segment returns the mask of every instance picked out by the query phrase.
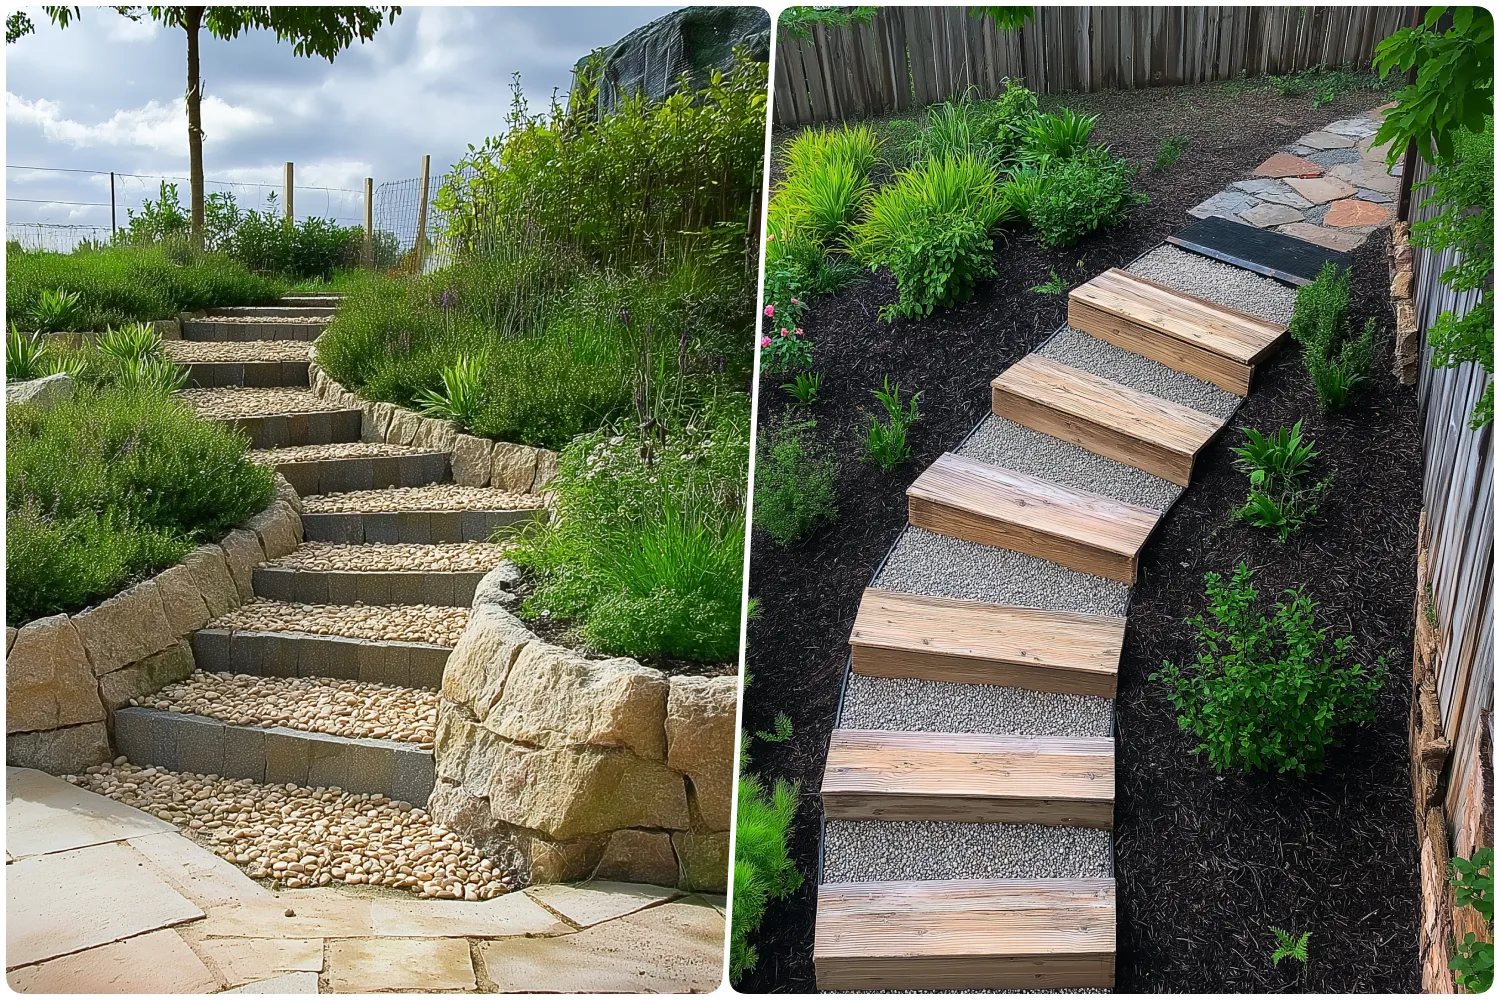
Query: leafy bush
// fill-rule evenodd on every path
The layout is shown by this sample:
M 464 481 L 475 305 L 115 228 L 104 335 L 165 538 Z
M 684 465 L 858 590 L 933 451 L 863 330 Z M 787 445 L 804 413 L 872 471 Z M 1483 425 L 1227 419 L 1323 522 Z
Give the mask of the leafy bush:
M 1047 181 L 1047 175 L 1043 169 L 1034 164 L 1021 164 L 1000 184 L 1000 196 L 1004 205 L 1006 216 L 1031 221 L 1031 207 Z
M 665 408 L 644 421 L 641 415 L 576 439 L 562 454 L 555 491 L 558 517 L 524 532 L 512 557 L 533 572 L 536 587 L 522 607 L 525 616 L 545 615 L 577 624 L 588 647 L 600 653 L 723 663 L 738 657 L 745 535 L 744 512 L 749 450 L 748 399 L 737 395 L 714 401 L 701 410 Z
M 910 458 L 910 449 L 906 439 L 908 428 L 918 420 L 918 401 L 922 395 L 920 391 L 912 395 L 905 406 L 901 403 L 899 384 L 893 384 L 887 375 L 882 390 L 872 390 L 885 412 L 886 422 L 882 423 L 877 415 L 871 416 L 866 438 L 865 457 L 885 470 L 890 470 Z
M 767 532 L 778 545 L 788 546 L 821 524 L 834 520 L 838 514 L 835 498 L 837 467 L 834 459 L 813 436 L 815 421 L 798 421 L 784 415 L 780 422 L 761 431 L 755 483 L 754 524 Z
M 1027 216 L 1044 245 L 1051 247 L 1070 245 L 1094 230 L 1113 226 L 1122 222 L 1131 207 L 1146 200 L 1146 196 L 1131 189 L 1133 170 L 1127 161 L 1113 157 L 1097 146 L 1081 156 L 1048 165 L 1045 177 L 1030 201 Z
M 1205 575 L 1209 611 L 1188 621 L 1199 633 L 1200 651 L 1196 665 L 1186 671 L 1169 662 L 1150 676 L 1168 686 L 1168 698 L 1179 713 L 1179 726 L 1203 741 L 1192 752 L 1206 752 L 1214 769 L 1304 774 L 1322 769 L 1328 748 L 1338 744 L 1333 732 L 1341 725 L 1373 720 L 1375 699 L 1388 674 L 1383 657 L 1373 670 L 1349 661 L 1350 637 L 1329 640 L 1327 630 L 1314 627 L 1315 603 L 1300 590 L 1288 590 L 1288 601 L 1278 602 L 1270 619 L 1257 612 L 1253 572 L 1242 562 L 1227 584 L 1216 572 Z
M 801 886 L 802 879 L 787 848 L 798 801 L 798 785 L 779 779 L 769 792 L 757 776 L 741 771 L 737 793 L 735 852 L 733 896 L 734 901 L 730 941 L 730 977 L 737 980 L 755 967 L 758 957 L 748 938 L 760 925 L 770 900 L 787 898 Z
M 46 411 L 20 406 L 7 409 L 7 622 L 14 624 L 52 613 L 75 611 L 173 563 L 199 543 L 216 538 L 268 504 L 273 492 L 273 472 L 248 460 L 244 437 L 196 418 L 186 406 L 155 390 L 124 388 L 97 390 L 85 388 Z
M 1185 136 L 1175 136 L 1163 140 L 1160 144 L 1152 166 L 1153 172 L 1162 172 L 1171 168 L 1179 161 L 1189 141 Z
M 181 245 L 129 246 L 77 250 L 70 254 L 25 251 L 8 253 L 6 263 L 6 321 L 32 329 L 31 316 L 47 294 L 64 288 L 78 295 L 77 314 L 70 324 L 81 330 L 102 330 L 135 322 L 175 317 L 179 312 L 234 305 L 252 305 L 273 302 L 282 294 L 284 286 L 276 280 L 256 275 L 225 255 L 196 253 Z
M 1300 420 L 1291 428 L 1280 428 L 1268 437 L 1253 428 L 1245 429 L 1246 443 L 1233 449 L 1235 464 L 1250 475 L 1250 492 L 1247 501 L 1234 514 L 1255 526 L 1277 531 L 1279 541 L 1284 542 L 1318 511 L 1318 499 L 1331 483 L 1327 478 L 1310 487 L 1305 480 L 1318 453 L 1311 442 L 1302 438 L 1302 424 Z
M 900 301 L 882 310 L 883 317 L 928 315 L 937 305 L 952 305 L 971 296 L 975 280 L 993 274 L 993 244 L 988 234 L 1005 218 L 1006 207 L 1000 196 L 994 171 L 986 162 L 971 156 L 927 161 L 904 172 L 871 199 L 866 217 L 853 231 L 849 244 L 854 256 L 869 267 L 890 266 L 898 282 Z
M 1327 414 L 1345 408 L 1351 400 L 1354 389 L 1367 380 L 1374 367 L 1378 333 L 1374 318 L 1368 320 L 1359 336 L 1351 337 L 1348 331 L 1349 271 L 1341 273 L 1331 262 L 1325 264 L 1316 279 L 1299 289 L 1289 329 L 1292 335 L 1303 347 L 1303 359 L 1316 391 L 1321 409 Z
M 1493 848 L 1479 847 L 1474 850 L 1469 858 L 1456 857 L 1451 860 L 1451 882 L 1455 888 L 1455 907 L 1472 907 L 1484 922 L 1490 940 L 1482 940 L 1472 931 L 1466 932 L 1463 942 L 1454 942 L 1454 956 L 1449 965 L 1461 990 L 1474 994 L 1484 993 L 1492 986 L 1494 975 L 1493 909 L 1494 897 Z
M 221 248 L 253 271 L 296 279 L 316 278 L 329 281 L 336 269 L 353 267 L 358 264 L 363 244 L 363 228 L 358 226 L 344 227 L 329 219 L 309 217 L 294 224 L 283 219 L 251 210 L 242 217 Z

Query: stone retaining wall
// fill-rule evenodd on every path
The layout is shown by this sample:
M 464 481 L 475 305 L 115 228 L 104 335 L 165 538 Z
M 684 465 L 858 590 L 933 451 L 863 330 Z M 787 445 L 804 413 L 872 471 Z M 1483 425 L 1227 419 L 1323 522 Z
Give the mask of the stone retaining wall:
M 214 618 L 253 599 L 252 574 L 257 563 L 291 553 L 303 538 L 298 494 L 279 476 L 272 504 L 216 544 L 202 545 L 177 565 L 80 613 L 49 616 L 7 630 L 6 686 L 7 764 L 60 774 L 76 772 L 112 758 L 110 734 L 116 709 L 193 673 L 194 661 L 189 636 Z
M 673 677 L 628 658 L 592 659 L 541 640 L 508 610 L 519 575 L 508 563 L 491 572 L 480 585 L 468 625 L 447 663 L 435 745 L 437 783 L 428 807 L 433 816 L 490 855 L 509 861 L 532 883 L 598 878 L 650 883 L 706 891 L 725 892 L 729 868 L 729 832 L 735 761 L 737 677 Z
M 347 409 L 363 410 L 361 439 L 367 442 L 419 447 L 447 454 L 454 483 L 467 486 L 491 486 L 515 493 L 542 493 L 556 475 L 559 454 L 548 449 L 492 440 L 465 434 L 458 423 L 426 417 L 394 404 L 364 401 L 338 383 L 318 366 L 315 359 L 309 368 L 310 387 L 318 397 Z

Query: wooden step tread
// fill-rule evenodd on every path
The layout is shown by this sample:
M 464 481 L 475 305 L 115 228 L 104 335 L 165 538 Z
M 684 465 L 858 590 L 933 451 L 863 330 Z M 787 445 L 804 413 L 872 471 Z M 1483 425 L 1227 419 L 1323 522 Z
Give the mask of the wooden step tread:
M 836 819 L 923 820 L 1029 823 L 1053 826 L 1112 827 L 1114 793 L 1114 746 L 1111 738 L 1083 737 L 1046 737 L 961 733 L 935 733 L 837 729 L 832 734 L 821 789 L 826 817 Z
M 1004 606 L 978 601 L 901 593 L 873 588 L 865 590 L 850 639 L 853 672 L 864 675 L 1011 686 L 1055 693 L 1114 697 L 1125 630 L 1124 617 Z
M 819 990 L 916 990 L 1112 988 L 1116 945 L 1115 884 L 1109 877 L 1076 879 L 946 880 L 823 884 L 819 889 L 813 952 Z
M 992 407 L 995 414 L 1186 487 L 1196 456 L 1221 428 L 1226 420 L 1072 367 L 1042 355 L 1032 354 L 1013 365 L 992 382 Z
M 1161 516 L 1161 512 L 1059 484 L 952 453 L 945 453 L 908 488 L 909 518 L 913 526 L 979 543 L 1013 549 L 1081 571 L 1126 583 L 1134 583 L 1137 556 Z

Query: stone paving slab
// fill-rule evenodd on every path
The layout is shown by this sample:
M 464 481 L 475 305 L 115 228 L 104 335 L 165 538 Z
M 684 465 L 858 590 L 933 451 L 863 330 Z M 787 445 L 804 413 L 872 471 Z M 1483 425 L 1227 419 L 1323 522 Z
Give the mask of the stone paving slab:
M 317 994 L 319 990 L 319 977 L 317 973 L 296 972 L 222 991 L 234 994 Z
M 415 939 L 383 938 L 378 940 L 360 939 L 332 941 L 327 948 L 327 982 L 333 992 L 359 993 L 398 991 L 432 992 L 476 989 L 476 979 L 468 942 L 464 939 L 444 938 L 423 938 Z
M 126 843 L 145 859 L 146 865 L 201 909 L 247 900 L 258 900 L 270 904 L 276 899 L 269 890 L 250 879 L 231 862 L 218 856 L 177 832 L 174 827 L 172 832 L 134 838 Z
M 529 895 L 578 926 L 586 927 L 633 913 L 679 897 L 680 893 L 673 890 L 651 885 L 605 881 L 595 881 L 576 885 L 557 884 L 534 886 L 526 890 Z
M 73 994 L 122 993 L 156 994 L 165 993 L 206 993 L 215 991 L 220 984 L 213 973 L 176 932 L 161 930 L 7 972 L 7 981 L 14 991 L 30 993 Z
M 548 936 L 573 932 L 574 928 L 560 920 L 525 892 L 514 892 L 490 900 L 479 902 L 379 899 L 372 902 L 370 916 L 375 935 L 416 938 L 423 937 L 462 936 L 480 938 L 497 938 L 519 936 Z
M 7 918 L 6 923 L 6 962 L 8 967 L 32 964 L 200 918 L 204 912 L 140 862 L 139 855 L 123 844 L 109 843 L 16 861 L 6 867 Z
M 155 834 L 176 832 L 173 825 L 115 801 L 87 792 L 32 769 L 7 767 L 6 773 L 6 847 L 8 856 L 17 859 Z
M 297 939 L 293 938 L 263 939 L 206 937 L 189 943 L 197 955 L 216 973 L 219 983 L 233 987 L 271 980 L 289 973 L 301 972 L 316 975 L 322 971 L 324 963 L 324 941 L 320 938 Z

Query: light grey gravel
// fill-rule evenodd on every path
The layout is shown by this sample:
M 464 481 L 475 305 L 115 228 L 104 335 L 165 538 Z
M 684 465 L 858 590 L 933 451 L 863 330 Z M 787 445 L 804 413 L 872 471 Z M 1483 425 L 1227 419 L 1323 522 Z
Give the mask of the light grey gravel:
M 1110 877 L 1112 831 L 1024 824 L 828 820 L 824 833 L 824 882 L 924 880 L 944 879 L 1055 878 Z
M 1305 159 L 1324 167 L 1329 167 L 1340 164 L 1356 162 L 1360 159 L 1360 151 L 1355 148 L 1337 148 L 1335 149 L 1313 151 L 1304 155 Z
M 975 733 L 1044 736 L 1109 736 L 1113 704 L 1110 699 L 1033 691 L 1020 688 L 908 678 L 868 677 L 850 673 L 838 724 L 840 728 L 910 732 Z
M 1129 589 L 1125 584 L 1070 570 L 1055 563 L 1021 553 L 957 539 L 907 525 L 874 585 L 885 589 L 914 594 L 974 599 L 1015 606 L 1121 615 L 1126 613 Z
M 1046 433 L 1035 430 L 991 414 L 959 449 L 958 453 L 977 460 L 1118 500 L 1165 511 L 1183 491 L 1176 484 L 1091 452 Z
M 1275 280 L 1168 244 L 1159 247 L 1148 253 L 1127 268 L 1129 272 L 1225 306 L 1278 323 L 1289 323 L 1293 311 L 1296 294 L 1294 289 Z
M 1241 400 L 1238 396 L 1200 379 L 1129 351 L 1124 350 L 1088 334 L 1064 327 L 1036 352 L 1068 365 L 1215 416 L 1228 416 L 1237 409 Z

